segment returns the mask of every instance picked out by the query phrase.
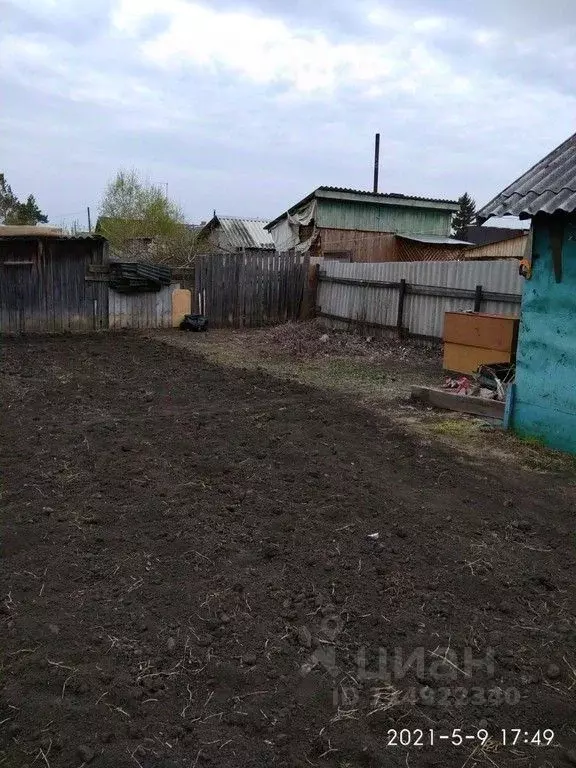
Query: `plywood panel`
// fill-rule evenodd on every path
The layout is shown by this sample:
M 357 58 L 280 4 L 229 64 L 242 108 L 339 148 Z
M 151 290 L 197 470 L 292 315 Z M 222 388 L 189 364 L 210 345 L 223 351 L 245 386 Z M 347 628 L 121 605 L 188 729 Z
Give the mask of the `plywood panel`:
M 515 350 L 519 322 L 517 318 L 481 313 L 460 313 L 446 312 L 444 326 L 444 341 L 456 344 L 477 347 L 510 353 Z
M 191 291 L 184 289 L 175 289 L 172 294 L 172 327 L 178 327 L 184 318 L 185 315 L 191 313 Z
M 511 362 L 511 352 L 502 351 L 447 342 L 444 346 L 443 368 L 446 370 L 464 373 L 474 373 L 480 365 L 501 362 Z

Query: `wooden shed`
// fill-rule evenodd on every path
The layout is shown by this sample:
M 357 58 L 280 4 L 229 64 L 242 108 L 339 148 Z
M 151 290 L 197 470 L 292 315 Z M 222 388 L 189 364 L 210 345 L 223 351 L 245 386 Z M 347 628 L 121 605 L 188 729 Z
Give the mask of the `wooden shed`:
M 37 234 L 32 227 L 25 227 L 16 232 L 0 234 L 0 333 L 20 333 L 32 331 L 46 332 L 99 329 L 108 327 L 108 284 L 98 279 L 97 272 L 104 268 L 107 256 L 106 240 L 96 235 L 67 236 L 58 231 L 52 232 L 39 229 Z
M 307 251 L 315 257 L 356 262 L 374 262 L 432 260 L 455 260 L 468 243 L 451 238 L 452 217 L 459 205 L 454 201 L 386 193 L 378 193 L 331 187 L 320 187 L 265 226 L 279 251 Z

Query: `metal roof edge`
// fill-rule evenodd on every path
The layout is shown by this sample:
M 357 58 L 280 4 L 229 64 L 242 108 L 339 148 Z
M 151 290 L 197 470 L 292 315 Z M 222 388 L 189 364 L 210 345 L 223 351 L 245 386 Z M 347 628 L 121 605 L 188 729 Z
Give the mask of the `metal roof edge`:
M 315 191 L 316 197 L 323 197 L 333 199 L 357 200 L 359 202 L 363 202 L 387 205 L 401 205 L 409 207 L 424 207 L 447 210 L 458 211 L 458 202 L 446 199 L 429 198 L 413 195 L 406 195 L 402 193 L 384 193 L 346 188 L 322 186 Z M 346 194 L 345 198 L 340 197 Z

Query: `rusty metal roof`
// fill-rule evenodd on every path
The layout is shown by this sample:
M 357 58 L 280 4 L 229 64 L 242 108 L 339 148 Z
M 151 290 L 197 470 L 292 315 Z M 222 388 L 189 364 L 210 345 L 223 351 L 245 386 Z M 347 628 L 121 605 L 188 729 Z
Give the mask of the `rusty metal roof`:
M 269 249 L 274 250 L 275 246 L 271 235 L 265 228 L 266 220 L 253 218 L 225 217 L 216 214 L 199 232 L 199 237 L 207 235 L 219 225 L 221 232 L 221 247 L 229 247 L 235 249 Z
M 62 237 L 64 233 L 61 228 L 47 226 L 25 225 L 0 225 L 0 237 Z
M 523 218 L 528 218 L 540 213 L 552 214 L 559 211 L 569 213 L 576 211 L 576 134 L 574 134 L 505 189 L 478 212 L 478 219 L 482 222 L 493 216 L 498 217 L 513 215 Z

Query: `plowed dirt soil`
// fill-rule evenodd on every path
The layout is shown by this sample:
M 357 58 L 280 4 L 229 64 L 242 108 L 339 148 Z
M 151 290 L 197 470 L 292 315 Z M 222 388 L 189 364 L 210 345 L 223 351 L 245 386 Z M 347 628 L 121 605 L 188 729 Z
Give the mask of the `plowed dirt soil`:
M 488 461 L 473 464 L 459 453 L 404 432 L 398 425 L 359 406 L 353 397 L 276 379 L 261 372 L 219 367 L 188 351 L 134 336 L 111 334 L 2 342 L 2 554 L 1 585 L 2 694 L 0 766 L 195 768 L 199 766 L 304 768 L 517 766 L 523 768 L 576 764 L 576 671 L 574 487 L 570 476 L 530 472 Z

